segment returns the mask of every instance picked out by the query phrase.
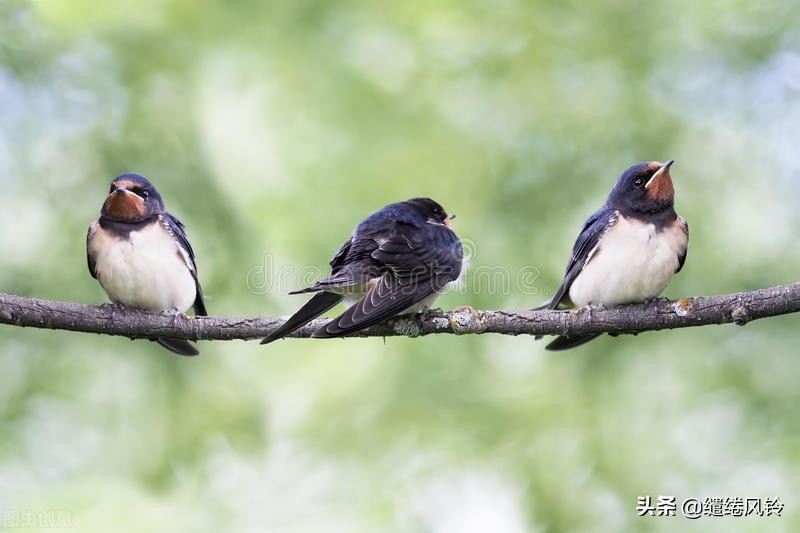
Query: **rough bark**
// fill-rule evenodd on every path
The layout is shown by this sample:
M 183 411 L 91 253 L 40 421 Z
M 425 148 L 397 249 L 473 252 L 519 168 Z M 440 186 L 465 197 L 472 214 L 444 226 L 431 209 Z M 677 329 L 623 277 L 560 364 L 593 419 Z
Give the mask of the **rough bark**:
M 609 309 L 600 307 L 584 308 L 574 311 L 484 311 L 462 308 L 448 312 L 437 310 L 410 317 L 399 317 L 351 335 L 357 337 L 421 336 L 432 334 L 474 334 L 493 333 L 511 335 L 556 335 L 604 332 L 616 334 L 634 334 L 647 331 L 730 323 L 743 325 L 752 320 L 800 311 L 800 282 L 791 285 L 768 288 L 734 294 L 686 298 L 673 301 L 663 299 Z M 193 340 L 217 340 L 254 339 L 264 337 L 284 321 L 286 317 L 245 317 L 223 316 L 194 317 L 158 315 L 113 305 L 94 306 L 83 304 L 42 300 L 0 293 L 0 323 L 18 326 L 64 330 L 139 338 L 169 337 Z M 307 338 L 327 320 L 318 319 L 293 333 L 290 337 Z

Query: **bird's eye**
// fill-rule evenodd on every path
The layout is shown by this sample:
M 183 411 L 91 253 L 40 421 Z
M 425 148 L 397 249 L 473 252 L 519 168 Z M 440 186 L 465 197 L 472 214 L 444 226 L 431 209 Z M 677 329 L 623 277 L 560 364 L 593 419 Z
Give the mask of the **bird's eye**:
M 634 186 L 639 187 L 641 187 L 642 186 L 644 182 L 643 178 L 639 177 L 634 180 Z
M 145 199 L 147 199 L 149 196 L 149 192 L 146 190 L 142 190 L 140 193 L 141 197 Z

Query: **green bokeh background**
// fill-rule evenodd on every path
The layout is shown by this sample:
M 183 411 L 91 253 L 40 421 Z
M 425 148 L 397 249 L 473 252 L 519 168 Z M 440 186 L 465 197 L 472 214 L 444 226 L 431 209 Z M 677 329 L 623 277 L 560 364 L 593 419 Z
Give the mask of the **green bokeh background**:
M 438 300 L 443 308 L 524 309 L 543 302 L 558 283 L 580 224 L 601 202 L 617 176 L 634 161 L 675 159 L 676 209 L 690 221 L 692 239 L 686 266 L 665 292 L 671 297 L 734 292 L 797 281 L 800 177 L 800 3 L 783 1 L 631 2 L 298 0 L 292 2 L 152 0 L 0 0 L 0 290 L 18 295 L 100 304 L 106 296 L 85 269 L 85 235 L 115 175 L 132 170 L 153 179 L 171 211 L 187 225 L 212 315 L 288 315 L 305 300 L 285 294 L 316 278 L 359 220 L 387 203 L 425 194 L 458 215 L 454 225 L 473 258 L 463 286 Z M 800 531 L 800 402 L 797 316 L 734 326 L 696 328 L 596 341 L 572 352 L 551 354 L 530 337 L 477 336 L 309 341 L 200 343 L 200 358 L 178 358 L 145 341 L 0 326 L 0 529 L 37 530 L 57 511 L 65 531 L 429 532 Z M 781 498 L 783 517 L 637 518 L 637 496 Z

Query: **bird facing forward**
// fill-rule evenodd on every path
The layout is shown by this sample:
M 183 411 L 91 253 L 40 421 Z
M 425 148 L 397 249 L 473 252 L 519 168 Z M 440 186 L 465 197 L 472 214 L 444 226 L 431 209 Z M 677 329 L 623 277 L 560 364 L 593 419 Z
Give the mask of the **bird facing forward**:
M 612 306 L 645 301 L 659 296 L 667 286 L 673 275 L 682 269 L 687 253 L 689 232 L 687 221 L 674 210 L 674 191 L 670 170 L 673 160 L 664 163 L 645 162 L 632 165 L 620 177 L 610 192 L 604 205 L 587 219 L 574 245 L 564 278 L 551 301 L 542 307 L 555 309 L 596 304 Z M 597 337 L 600 333 L 570 336 L 560 336 L 545 347 L 550 350 L 562 350 L 578 346 Z
M 194 254 L 182 223 L 165 209 L 161 196 L 151 182 L 138 174 L 129 173 L 118 176 L 112 181 L 109 193 L 102 207 L 100 217 L 90 225 L 87 237 L 87 256 L 89 272 L 98 281 L 113 303 L 158 313 L 162 312 L 183 313 L 192 305 L 196 315 L 207 315 L 196 267 Z M 197 355 L 198 351 L 190 341 L 171 338 L 157 338 L 156 342 L 179 355 Z
M 381 322 L 395 315 L 419 312 L 428 308 L 445 288 L 447 284 L 458 279 L 461 271 L 463 254 L 461 242 L 450 227 L 450 217 L 438 203 L 428 198 L 413 198 L 407 201 L 390 204 L 361 221 L 330 262 L 331 275 L 309 287 L 289 294 L 316 293 L 308 302 L 275 331 L 261 341 L 266 344 L 289 334 L 333 307 L 344 299 L 349 307 L 340 315 L 313 333 L 314 338 L 326 338 L 342 336 Z

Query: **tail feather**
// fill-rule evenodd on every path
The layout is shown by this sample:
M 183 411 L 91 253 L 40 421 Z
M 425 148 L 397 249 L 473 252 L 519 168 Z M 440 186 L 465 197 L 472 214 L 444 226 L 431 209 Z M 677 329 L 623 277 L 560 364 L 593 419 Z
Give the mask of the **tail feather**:
M 282 325 L 262 340 L 260 344 L 267 344 L 285 336 L 298 329 L 335 306 L 343 299 L 343 295 L 323 291 L 318 293 L 312 298 Z
M 197 293 L 195 301 L 193 305 L 194 312 L 196 316 L 206 316 L 208 315 L 203 295 L 198 284 L 197 287 Z
M 154 340 L 163 347 L 179 355 L 186 356 L 195 356 L 199 354 L 199 352 L 195 346 L 189 340 L 170 338 L 158 338 Z
M 590 341 L 603 334 L 601 333 L 593 333 L 591 334 L 568 336 L 560 336 L 548 344 L 545 348 L 550 351 L 561 351 L 577 347 Z

